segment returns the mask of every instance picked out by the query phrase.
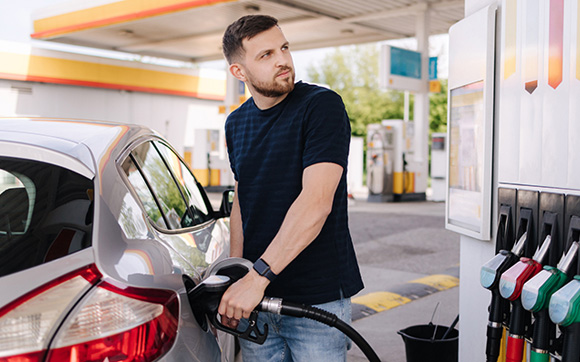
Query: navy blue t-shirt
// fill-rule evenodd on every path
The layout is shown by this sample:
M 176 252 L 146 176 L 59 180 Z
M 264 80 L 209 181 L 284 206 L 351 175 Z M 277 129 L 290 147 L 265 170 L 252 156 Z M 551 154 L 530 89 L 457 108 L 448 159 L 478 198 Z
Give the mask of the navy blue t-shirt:
M 231 167 L 238 185 L 238 194 L 243 226 L 244 245 L 243 252 L 245 258 L 254 262 L 261 256 L 277 233 L 290 207 L 302 190 L 303 169 L 314 164 L 325 162 L 335 163 L 343 167 L 343 173 L 335 195 L 332 210 L 317 238 L 283 270 L 275 281 L 268 286 L 266 295 L 307 304 L 321 304 L 339 299 L 341 289 L 346 298 L 356 294 L 363 286 L 348 226 L 346 176 L 348 154 L 351 133 L 349 120 L 341 96 L 330 90 L 298 81 L 295 87 L 282 102 L 267 110 L 260 110 L 251 98 L 229 116 L 225 125 L 228 150 Z

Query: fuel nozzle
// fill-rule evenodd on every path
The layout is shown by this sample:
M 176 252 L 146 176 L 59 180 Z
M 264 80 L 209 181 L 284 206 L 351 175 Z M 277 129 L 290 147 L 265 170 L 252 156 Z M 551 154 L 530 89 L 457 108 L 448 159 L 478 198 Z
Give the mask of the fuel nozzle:
M 549 312 L 551 320 L 555 323 L 565 327 L 571 324 L 580 322 L 580 275 L 576 275 L 571 281 L 552 295 L 549 304 Z M 575 241 L 572 245 L 579 245 Z
M 218 262 L 208 269 L 207 273 L 208 277 L 188 291 L 188 297 L 194 313 L 201 311 L 215 328 L 238 337 L 260 344 L 264 343 L 268 334 L 268 325 L 264 324 L 262 333 L 258 327 L 257 320 L 259 311 L 302 318 L 308 318 L 338 329 L 354 342 L 371 362 L 381 362 L 375 352 L 364 338 L 347 323 L 341 320 L 334 314 L 318 308 L 284 301 L 280 298 L 264 297 L 262 301 L 250 315 L 248 326 L 245 331 L 239 331 L 222 324 L 219 316 L 218 309 L 223 295 L 231 284 L 243 277 L 253 265 L 243 258 L 229 258 Z
M 563 340 L 561 354 L 562 358 L 562 362 L 576 362 L 580 361 L 580 346 L 577 341 L 580 340 L 580 274 L 579 270 L 573 270 L 570 274 L 576 273 L 572 280 L 556 291 L 549 300 L 549 316 L 552 322 L 559 325 L 563 335 Z M 576 246 L 573 244 L 580 244 L 579 236 L 580 234 L 580 215 L 579 211 L 572 207 L 569 213 L 573 213 L 568 220 L 568 230 L 567 239 L 571 249 L 573 247 L 580 249 L 580 245 Z M 559 266 L 566 267 L 570 270 L 574 264 L 574 260 L 567 259 L 560 262 Z M 580 254 L 576 253 L 577 260 L 580 261 Z M 573 254 L 570 250 L 568 254 Z
M 555 268 L 551 266 L 544 266 L 543 270 L 541 271 L 524 284 L 521 296 L 523 307 L 527 310 L 533 312 L 537 312 L 548 307 L 549 300 L 553 293 L 563 286 L 567 279 L 567 274 L 573 262 L 575 261 L 579 246 L 578 242 L 573 242 L 568 251 L 564 254 Z
M 211 275 L 200 283 L 188 293 L 188 297 L 192 306 L 200 307 L 204 311 L 209 314 L 217 310 L 220 304 L 221 298 L 227 289 L 231 284 L 231 280 L 228 276 L 218 275 Z
M 480 273 L 480 281 L 483 287 L 491 290 L 498 286 L 501 275 L 518 260 L 523 251 L 527 237 L 527 233 L 524 233 L 513 247 L 511 251 L 506 250 L 502 250 L 486 263 L 482 267 Z
M 553 294 L 549 303 L 549 316 L 552 322 L 561 326 L 564 334 L 564 338 L 562 352 L 562 362 L 580 361 L 580 349 L 577 342 L 580 337 L 580 275 L 576 275 L 572 280 Z
M 539 272 L 542 268 L 542 263 L 546 256 L 551 242 L 551 237 L 549 234 L 542 244 L 537 250 L 532 258 L 523 257 L 515 264 L 502 274 L 500 281 L 500 293 L 502 297 L 511 301 L 516 300 L 520 296 L 524 283 Z
M 520 297 L 524 283 L 537 274 L 542 268 L 542 263 L 546 257 L 552 240 L 549 234 L 544 240 L 542 244 L 536 251 L 532 258 L 523 257 L 515 264 L 502 274 L 499 284 L 499 288 L 501 296 L 506 299 L 511 301 L 512 306 L 509 324 L 510 333 L 507 340 L 506 361 L 511 362 L 521 361 L 523 356 L 524 342 L 524 337 L 529 326 L 531 318 L 529 314 L 523 307 Z
M 549 316 L 552 322 L 561 326 L 564 336 L 562 351 L 562 362 L 580 361 L 580 349 L 577 342 L 580 337 L 580 275 L 576 275 L 573 279 L 555 292 L 554 292 L 549 301 Z M 569 269 L 573 263 L 576 252 L 579 248 L 578 241 L 573 241 L 565 259 L 561 260 L 557 267 Z
M 534 313 L 535 321 L 535 326 L 533 330 L 533 340 L 530 358 L 530 362 L 547 362 L 549 359 L 549 352 L 551 343 L 555 338 L 555 326 L 551 324 L 548 310 L 550 298 L 555 292 L 565 284 L 568 279 L 567 273 L 576 258 L 578 247 L 578 243 L 574 242 L 560 260 L 556 267 L 547 265 L 537 274 L 526 282 L 523 287 L 521 295 L 521 300 L 523 308 Z
M 253 311 L 250 316 L 248 328 L 244 331 L 240 331 L 226 326 L 222 324 L 219 316 L 218 309 L 223 295 L 233 281 L 229 276 L 223 275 L 211 275 L 188 292 L 188 298 L 194 312 L 200 310 L 206 315 L 210 322 L 215 328 L 233 335 L 259 344 L 263 344 L 267 337 L 268 331 L 268 325 L 264 325 L 264 332 L 260 331 L 257 324 L 258 311 Z
M 486 334 L 487 338 L 486 349 L 487 362 L 496 362 L 500 353 L 500 348 L 503 331 L 503 326 L 502 324 L 505 319 L 505 312 L 509 307 L 506 301 L 501 298 L 499 290 L 499 282 L 502 275 L 509 268 L 516 263 L 523 252 L 527 238 L 527 234 L 525 231 L 516 243 L 515 243 L 510 251 L 502 249 L 495 256 L 482 266 L 480 274 L 480 281 L 483 287 L 490 290 L 492 293 L 487 330 Z

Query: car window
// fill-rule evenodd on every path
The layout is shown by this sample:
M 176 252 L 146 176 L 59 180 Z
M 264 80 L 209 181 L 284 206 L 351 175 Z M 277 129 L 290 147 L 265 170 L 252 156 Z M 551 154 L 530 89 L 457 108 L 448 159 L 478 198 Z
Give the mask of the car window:
M 129 181 L 133 187 L 145 210 L 150 219 L 160 227 L 167 229 L 168 228 L 158 204 L 141 173 L 135 164 L 132 157 L 127 157 L 123 163 L 122 168 L 127 176 Z
M 167 163 L 161 156 L 156 146 L 151 142 L 146 142 L 135 148 L 131 155 L 139 168 L 150 189 L 152 194 L 156 197 L 156 202 L 162 213 L 166 224 L 173 230 L 189 227 L 194 225 L 194 218 L 185 200 L 185 192 L 176 181 L 174 176 L 167 167 Z
M 10 172 L 4 170 L 0 170 L 0 234 L 5 235 L 22 235 L 29 229 L 31 220 L 31 215 L 36 194 L 34 185 L 27 176 L 14 171 Z M 29 187 L 25 187 L 25 182 Z
M 192 226 L 206 222 L 212 218 L 212 210 L 205 198 L 203 189 L 201 189 L 190 170 L 172 150 L 161 142 L 156 141 L 154 143 L 167 162 L 176 180 L 184 191 L 184 195 L 187 204 L 193 216 Z
M 0 277 L 57 259 L 88 247 L 92 244 L 91 240 L 93 213 L 93 181 L 81 175 L 62 167 L 38 161 L 0 156 Z

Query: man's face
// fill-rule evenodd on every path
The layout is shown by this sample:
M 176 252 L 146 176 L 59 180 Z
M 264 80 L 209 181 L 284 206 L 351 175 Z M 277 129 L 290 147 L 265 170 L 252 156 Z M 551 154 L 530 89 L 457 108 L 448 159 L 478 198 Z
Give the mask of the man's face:
M 250 39 L 244 39 L 242 43 L 245 51 L 244 58 L 242 65 L 244 69 L 247 80 L 248 86 L 252 87 L 260 94 L 265 97 L 279 97 L 293 90 L 295 76 L 292 58 L 289 50 L 288 43 L 281 30 L 276 25 L 274 27 L 255 36 Z

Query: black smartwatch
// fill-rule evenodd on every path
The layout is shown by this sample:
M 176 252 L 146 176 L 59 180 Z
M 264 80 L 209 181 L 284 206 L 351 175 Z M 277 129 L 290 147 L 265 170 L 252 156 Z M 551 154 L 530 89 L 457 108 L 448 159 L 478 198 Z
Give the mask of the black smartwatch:
M 259 275 L 264 277 L 268 279 L 271 282 L 273 282 L 277 276 L 274 272 L 271 271 L 270 267 L 264 260 L 260 258 L 254 263 L 253 268 Z

